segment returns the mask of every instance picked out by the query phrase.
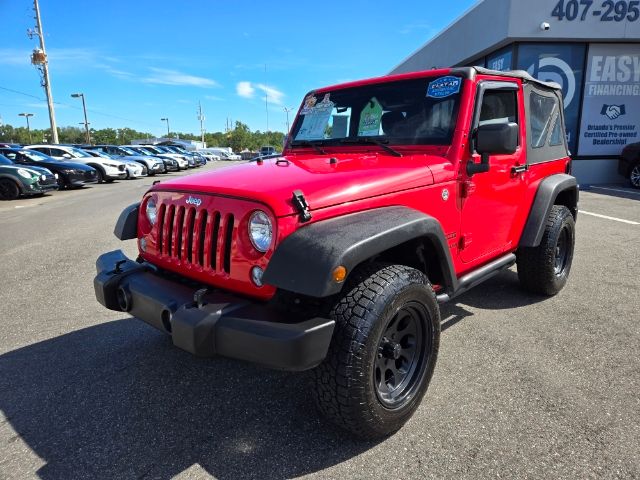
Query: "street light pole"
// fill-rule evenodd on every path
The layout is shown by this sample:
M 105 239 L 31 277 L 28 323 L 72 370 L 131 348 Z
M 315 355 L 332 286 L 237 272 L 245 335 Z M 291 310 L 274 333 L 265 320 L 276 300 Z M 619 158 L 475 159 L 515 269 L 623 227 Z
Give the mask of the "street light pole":
M 84 116 L 85 136 L 85 140 L 87 144 L 91 144 L 90 134 L 89 127 L 89 123 L 87 117 L 87 112 L 86 108 L 85 97 L 83 93 L 74 93 L 70 95 L 73 98 L 81 98 L 83 107 Z
M 27 125 L 28 135 L 29 143 L 31 143 L 31 137 L 30 128 L 29 117 L 34 116 L 34 114 L 32 113 L 19 113 L 19 116 L 21 116 L 25 117 Z
M 293 110 L 293 108 L 290 108 L 284 107 L 284 110 L 286 114 L 287 133 L 288 134 L 290 129 L 289 120 L 289 112 Z
M 29 36 L 38 35 L 40 43 L 40 50 L 34 50 L 32 57 L 32 63 L 41 69 L 42 77 L 42 86 L 44 87 L 47 99 L 48 108 L 52 138 L 52 143 L 57 144 L 59 142 L 54 107 L 54 102 L 52 96 L 48 66 L 48 62 L 46 54 L 44 36 L 42 29 L 38 0 L 34 0 L 34 5 L 36 24 L 36 31 L 28 31 Z
M 169 118 L 162 118 L 159 120 L 164 121 L 165 121 L 167 125 L 167 137 L 168 139 L 170 135 Z

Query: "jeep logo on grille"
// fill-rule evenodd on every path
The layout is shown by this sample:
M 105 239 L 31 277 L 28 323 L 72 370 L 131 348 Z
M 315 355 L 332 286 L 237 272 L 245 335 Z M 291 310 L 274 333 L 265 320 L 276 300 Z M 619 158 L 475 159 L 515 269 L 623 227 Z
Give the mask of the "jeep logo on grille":
M 202 201 L 202 199 L 195 197 L 191 196 L 190 195 L 186 201 L 186 203 L 198 207 L 201 205 Z

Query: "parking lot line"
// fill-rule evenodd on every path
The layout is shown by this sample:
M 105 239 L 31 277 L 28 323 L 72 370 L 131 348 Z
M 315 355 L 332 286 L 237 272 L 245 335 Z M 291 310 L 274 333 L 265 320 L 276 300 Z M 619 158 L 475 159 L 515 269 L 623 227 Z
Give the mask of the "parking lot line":
M 640 195 L 640 192 L 632 190 L 623 189 L 611 188 L 609 187 L 591 186 L 590 189 L 602 190 L 618 192 L 627 194 Z
M 580 213 L 583 214 L 592 216 L 605 219 L 616 221 L 632 225 L 640 225 L 640 222 L 631 221 L 631 220 L 622 219 L 605 215 L 589 212 L 580 209 Z

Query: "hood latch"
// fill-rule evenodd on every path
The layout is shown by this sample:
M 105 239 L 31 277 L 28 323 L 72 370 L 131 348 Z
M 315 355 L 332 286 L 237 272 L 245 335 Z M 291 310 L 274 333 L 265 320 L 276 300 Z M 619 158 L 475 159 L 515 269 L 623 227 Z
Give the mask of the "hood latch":
M 305 222 L 309 221 L 312 217 L 309 210 L 309 206 L 301 190 L 294 190 L 292 193 L 292 199 L 294 207 L 297 209 L 300 215 L 300 221 Z

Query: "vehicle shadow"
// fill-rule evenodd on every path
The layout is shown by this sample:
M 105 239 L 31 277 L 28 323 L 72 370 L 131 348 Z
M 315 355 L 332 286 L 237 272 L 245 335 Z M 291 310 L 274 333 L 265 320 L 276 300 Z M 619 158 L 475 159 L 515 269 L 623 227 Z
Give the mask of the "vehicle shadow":
M 485 310 L 496 310 L 517 308 L 541 302 L 549 298 L 548 297 L 527 292 L 520 287 L 517 272 L 509 269 L 503 271 L 474 288 L 454 299 L 450 302 L 441 306 L 442 319 L 445 319 L 445 315 L 452 315 L 456 318 L 462 315 L 463 317 L 471 315 L 468 311 L 464 310 L 463 306 L 469 306 Z
M 168 338 L 135 319 L 107 322 L 25 347 L 0 356 L 0 408 L 17 434 L 10 442 L 20 439 L 46 463 L 36 472 L 43 479 L 106 478 L 169 478 L 191 468 L 201 468 L 218 478 L 288 478 L 318 471 L 357 455 L 376 443 L 355 441 L 320 420 L 308 394 L 308 375 L 271 371 L 248 364 L 224 359 L 198 359 L 172 346 Z
M 593 185 L 581 187 L 581 191 L 593 193 L 600 195 L 624 199 L 635 200 L 640 201 L 640 190 L 632 188 L 628 183 L 622 185 L 618 184 L 610 185 Z

